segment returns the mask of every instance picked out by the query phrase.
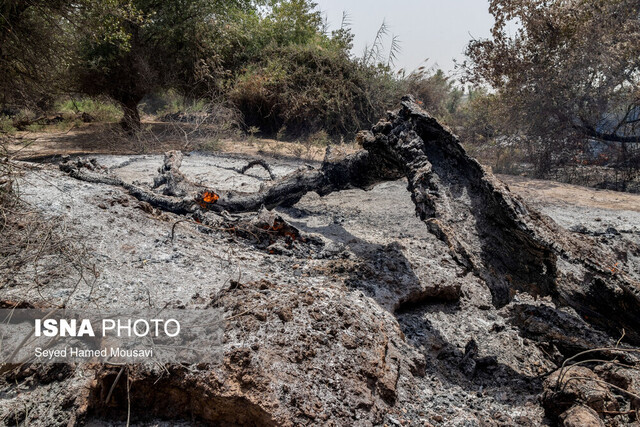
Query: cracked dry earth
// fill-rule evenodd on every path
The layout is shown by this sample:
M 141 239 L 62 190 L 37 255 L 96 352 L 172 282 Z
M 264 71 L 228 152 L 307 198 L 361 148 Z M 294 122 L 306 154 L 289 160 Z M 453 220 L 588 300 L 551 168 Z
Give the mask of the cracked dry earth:
M 23 199 L 57 229 L 56 235 L 81 256 L 81 261 L 44 254 L 38 262 L 2 272 L 2 300 L 45 306 L 66 303 L 67 307 L 164 307 L 195 309 L 219 305 L 225 312 L 224 360 L 218 365 L 153 367 L 136 365 L 126 372 L 132 387 L 127 395 L 125 381 L 117 382 L 110 402 L 104 399 L 117 377 L 117 367 L 82 365 L 27 366 L 4 374 L 0 386 L 0 419 L 7 425 L 126 425 L 128 400 L 132 425 L 358 425 L 483 426 L 594 425 L 627 425 L 636 421 L 631 414 L 608 416 L 603 422 L 595 413 L 634 410 L 639 402 L 625 403 L 609 389 L 592 387 L 585 392 L 576 379 L 572 396 L 550 396 L 545 382 L 565 358 L 596 344 L 610 347 L 616 340 L 592 329 L 572 310 L 517 292 L 506 306 L 495 308 L 489 288 L 452 259 L 446 244 L 432 235 L 416 215 L 404 180 L 382 183 L 370 191 L 348 190 L 322 197 L 310 192 L 292 207 L 274 210 L 303 237 L 293 242 L 255 242 L 226 229 L 205 226 L 142 204 L 119 188 L 79 181 L 62 173 L 55 164 L 31 164 L 20 178 L 19 187 Z M 615 193 L 502 177 L 533 206 L 574 232 L 588 235 L 619 250 L 622 268 L 640 268 L 640 196 L 625 195 L 623 204 L 607 204 L 617 197 Z M 250 160 L 244 156 L 191 154 L 185 157 L 181 171 L 192 180 L 222 190 L 256 191 L 269 175 L 257 167 L 244 174 L 233 171 Z M 162 155 L 126 156 L 96 156 L 97 161 L 123 180 L 150 186 L 162 161 Z M 605 364 L 599 377 L 624 377 L 627 390 L 640 390 L 640 378 Z M 296 160 L 271 161 L 274 173 L 280 177 L 303 165 Z

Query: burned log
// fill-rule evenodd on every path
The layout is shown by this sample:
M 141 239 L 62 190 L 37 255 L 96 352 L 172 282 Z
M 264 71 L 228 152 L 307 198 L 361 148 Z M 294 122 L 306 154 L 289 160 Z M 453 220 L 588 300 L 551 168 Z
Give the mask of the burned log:
M 298 202 L 302 196 L 313 191 L 322 196 L 335 192 L 351 188 L 369 189 L 381 182 L 402 178 L 402 173 L 395 167 L 391 167 L 385 159 L 379 159 L 364 150 L 336 160 L 329 149 L 325 160 L 319 169 L 302 168 L 275 181 L 262 185 L 258 192 L 248 193 L 237 191 L 219 191 L 189 181 L 179 170 L 183 154 L 174 151 L 166 153 L 164 163 L 154 181 L 153 188 L 160 189 L 162 194 L 125 182 L 119 178 L 87 167 L 87 161 L 66 162 L 60 165 L 61 169 L 74 178 L 90 182 L 124 187 L 131 195 L 160 209 L 178 214 L 192 213 L 199 209 L 204 211 L 238 213 L 258 211 L 263 206 L 270 209 L 280 206 L 291 206 Z
M 405 97 L 398 113 L 391 113 L 361 137 L 363 148 L 379 157 L 391 158 L 408 179 L 408 187 L 418 215 L 435 235 L 446 243 L 457 260 L 485 281 L 491 290 L 495 306 L 502 306 L 508 302 L 514 291 L 524 291 L 533 295 L 551 296 L 556 304 L 573 308 L 590 323 L 618 336 L 624 328 L 630 342 L 640 343 L 640 283 L 629 275 L 611 268 L 616 262 L 615 257 L 594 241 L 575 236 L 558 226 L 554 221 L 532 209 L 465 152 L 455 135 L 419 107 L 410 97 Z
M 184 174 L 179 170 L 183 159 L 183 154 L 179 151 L 172 150 L 166 153 L 163 164 L 158 170 L 158 176 L 154 177 L 154 182 L 152 188 L 157 188 L 161 186 L 164 186 L 163 194 L 179 197 L 185 196 L 189 190 L 189 187 L 193 187 L 194 185 L 188 181 Z
M 640 284 L 636 278 L 612 268 L 616 261 L 614 255 L 587 238 L 569 233 L 549 218 L 532 209 L 465 152 L 455 135 L 424 111 L 409 97 L 404 97 L 399 112 L 391 112 L 368 132 L 359 135 L 362 151 L 336 160 L 329 151 L 320 169 L 302 169 L 264 185 L 257 193 L 223 192 L 190 183 L 179 171 L 181 155 L 168 153 L 155 186 L 164 186 L 163 195 L 123 182 L 118 178 L 86 170 L 73 164 L 62 165 L 63 169 L 76 178 L 124 187 L 134 196 L 158 208 L 182 214 L 201 210 L 217 212 L 246 212 L 292 205 L 311 190 L 323 195 L 349 188 L 367 189 L 381 182 L 405 177 L 418 215 L 433 234 L 446 243 L 453 257 L 469 272 L 481 278 L 490 288 L 495 306 L 506 305 L 518 290 L 537 296 L 550 296 L 556 304 L 573 308 L 583 319 L 615 336 L 624 328 L 628 340 L 635 344 L 640 343 Z

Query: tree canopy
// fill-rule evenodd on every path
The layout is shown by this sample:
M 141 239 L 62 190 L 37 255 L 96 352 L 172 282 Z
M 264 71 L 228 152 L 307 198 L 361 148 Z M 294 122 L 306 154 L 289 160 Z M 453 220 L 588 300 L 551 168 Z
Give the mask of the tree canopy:
M 623 144 L 640 142 L 640 134 L 637 127 L 640 122 L 640 4 L 634 0 L 490 0 L 490 11 L 495 20 L 490 39 L 472 41 L 467 48 L 468 61 L 464 63 L 467 79 L 473 83 L 490 85 L 509 106 L 510 115 L 509 119 L 518 131 L 545 146 L 575 144 L 590 140 Z
M 414 93 L 434 115 L 443 118 L 458 109 L 463 94 L 444 73 L 422 68 L 407 75 L 392 71 L 393 59 L 399 48 L 397 37 L 390 35 L 384 22 L 378 31 L 373 44 L 360 58 L 351 53 L 353 37 L 347 15 L 339 28 L 330 32 L 313 0 L 8 0 L 0 6 L 0 49 L 1 105 L 31 106 L 43 114 L 61 96 L 75 95 L 106 96 L 117 102 L 123 111 L 122 125 L 132 132 L 141 125 L 137 106 L 146 95 L 160 93 L 168 89 L 192 99 L 223 99 L 243 118 L 245 128 L 258 128 L 265 134 L 280 134 L 294 137 L 325 131 L 331 137 L 353 137 L 357 131 L 369 127 L 406 92 Z M 385 45 L 386 36 L 391 37 L 390 50 Z
M 85 30 L 77 44 L 78 54 L 73 70 L 78 90 L 90 94 L 106 94 L 121 104 L 125 114 L 123 121 L 129 128 L 139 125 L 137 105 L 145 95 L 159 88 L 173 87 L 196 92 L 209 84 L 220 64 L 216 40 L 219 30 L 237 10 L 255 9 L 256 4 L 243 0 L 224 1 L 218 0 L 189 0 L 167 1 L 145 0 L 111 0 L 100 2 L 87 2 L 80 14 Z
M 0 104 L 10 108 L 20 105 L 46 108 L 56 93 L 62 90 L 65 66 L 69 63 L 71 50 L 66 35 L 69 16 L 74 12 L 71 1 L 66 0 L 5 0 L 0 3 Z

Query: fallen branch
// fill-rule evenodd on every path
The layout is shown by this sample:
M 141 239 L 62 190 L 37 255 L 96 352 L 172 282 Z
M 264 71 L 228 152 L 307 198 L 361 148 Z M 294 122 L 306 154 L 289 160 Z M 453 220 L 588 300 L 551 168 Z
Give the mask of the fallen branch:
M 152 206 L 165 211 L 180 214 L 190 213 L 194 211 L 196 202 L 188 198 L 182 199 L 163 196 L 133 184 L 128 183 L 117 177 L 98 173 L 87 170 L 75 163 L 64 163 L 59 166 L 61 170 L 67 173 L 72 177 L 86 182 L 103 184 L 121 187 L 128 191 L 134 197 L 141 201 L 149 203 Z
M 291 206 L 298 202 L 306 193 L 314 191 L 323 196 L 333 192 L 351 188 L 369 189 L 378 183 L 400 178 L 401 174 L 397 170 L 389 169 L 383 160 L 376 164 L 372 156 L 364 150 L 336 161 L 326 160 L 320 169 L 300 169 L 273 182 L 262 186 L 258 192 L 250 193 L 231 191 L 220 191 L 192 183 L 178 170 L 183 156 L 177 152 L 170 152 L 165 155 L 164 165 L 160 169 L 160 175 L 154 181 L 154 189 L 164 185 L 163 195 L 126 182 L 117 177 L 103 173 L 103 171 L 87 170 L 85 161 L 69 162 L 61 164 L 60 168 L 74 178 L 88 182 L 105 184 L 122 187 L 136 198 L 162 210 L 179 214 L 192 213 L 199 209 L 205 211 L 238 213 L 257 211 L 263 206 L 269 209 L 279 206 Z

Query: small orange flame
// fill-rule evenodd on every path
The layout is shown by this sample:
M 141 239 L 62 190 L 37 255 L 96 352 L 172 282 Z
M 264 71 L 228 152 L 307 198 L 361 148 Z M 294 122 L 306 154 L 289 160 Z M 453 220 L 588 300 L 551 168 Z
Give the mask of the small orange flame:
M 197 203 L 203 208 L 207 208 L 207 205 L 215 203 L 220 198 L 218 194 L 208 191 L 204 191 L 201 196 L 201 200 Z
M 278 235 L 284 236 L 290 240 L 289 244 L 291 244 L 298 239 L 305 243 L 306 240 L 300 236 L 295 232 L 295 229 L 291 229 L 284 221 L 276 219 L 271 225 L 266 224 L 261 227 L 268 232 L 272 232 Z
M 207 203 L 215 203 L 218 199 L 219 201 L 219 196 L 216 194 L 215 193 L 206 191 L 206 192 L 203 193 L 203 201 Z

